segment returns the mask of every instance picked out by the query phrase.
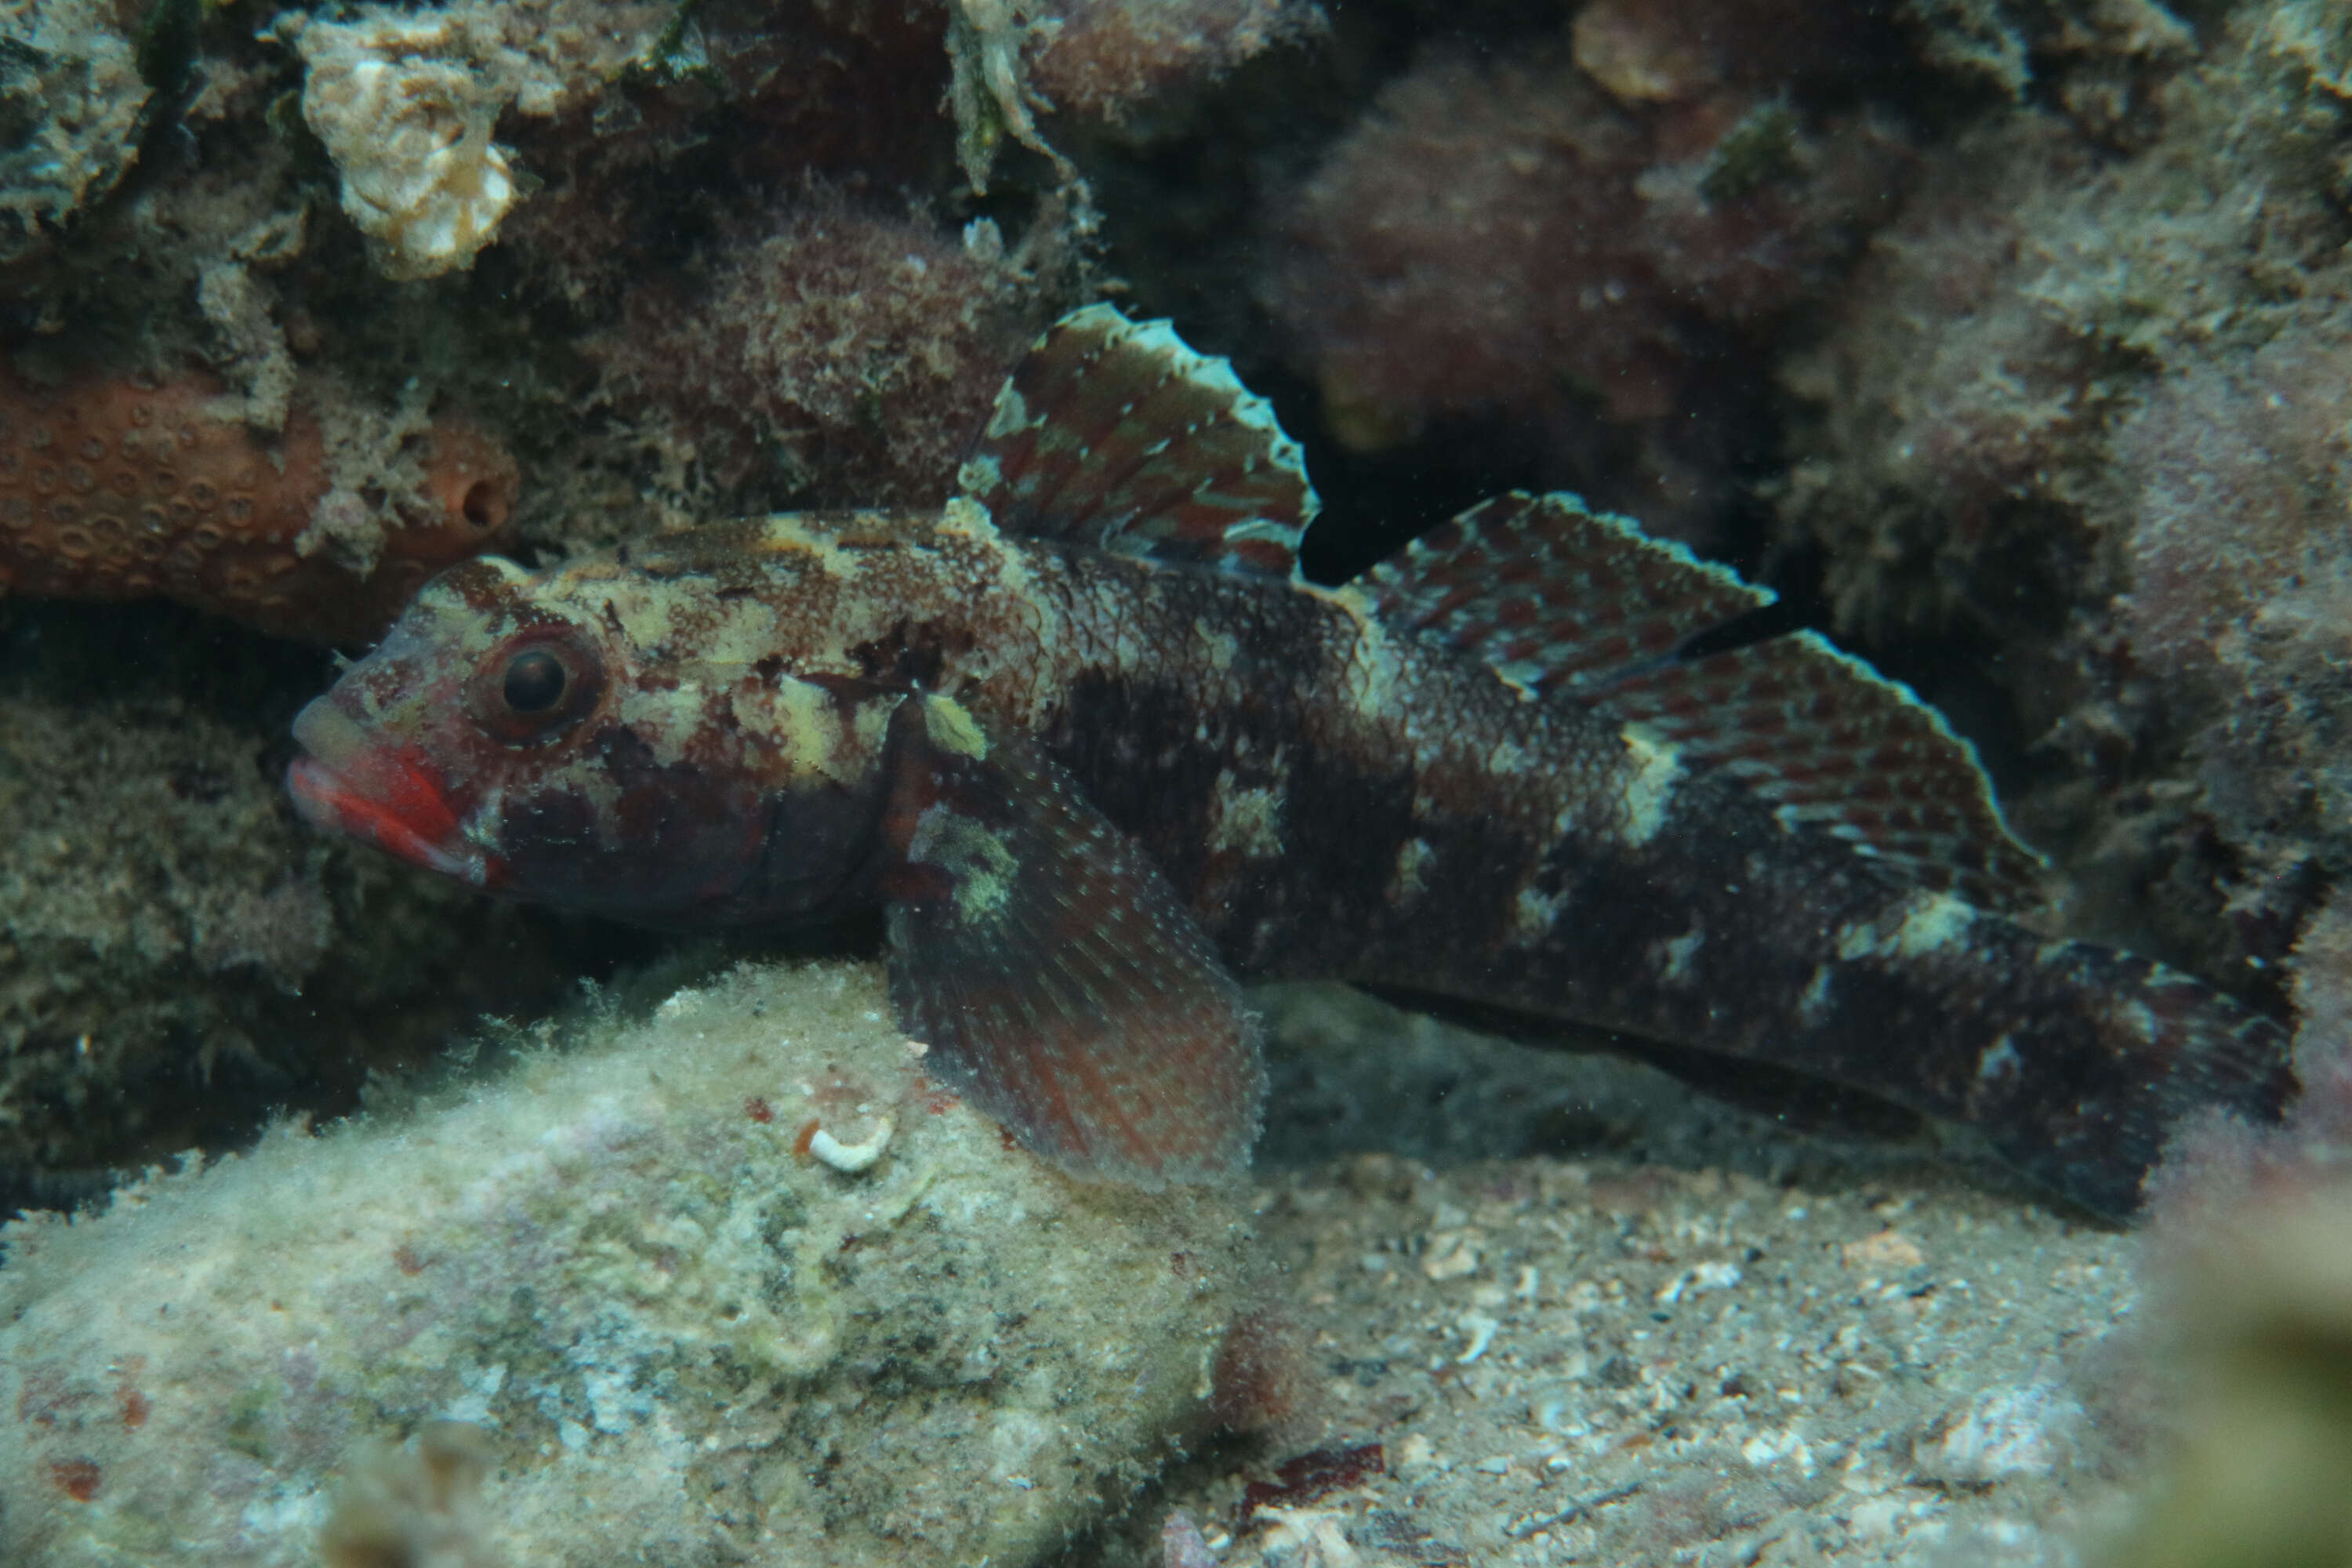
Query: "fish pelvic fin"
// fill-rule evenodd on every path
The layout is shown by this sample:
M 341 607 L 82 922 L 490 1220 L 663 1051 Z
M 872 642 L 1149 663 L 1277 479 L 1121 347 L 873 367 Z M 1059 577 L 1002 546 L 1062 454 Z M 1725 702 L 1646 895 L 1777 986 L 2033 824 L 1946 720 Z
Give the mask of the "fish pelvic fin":
M 1768 803 L 1785 827 L 1829 836 L 1915 885 L 1957 892 L 1982 909 L 2011 911 L 2038 902 L 2042 858 L 2011 836 L 1972 747 L 1910 690 L 1805 630 L 1713 652 L 1700 639 L 1774 602 L 1774 595 L 1618 516 L 1591 510 L 1575 496 L 1509 494 L 1468 510 L 1370 571 L 1362 584 L 1386 624 L 1418 631 L 1484 662 L 1525 694 L 1601 708 L 1687 767 L 1731 777 Z
M 1160 562 L 1286 578 L 1295 574 L 1299 540 L 1319 507 L 1297 444 L 1281 431 L 1269 404 L 1243 387 L 1225 361 L 1192 351 L 1165 321 L 1132 321 L 1111 306 L 1097 304 L 1065 316 L 1039 339 L 1000 392 L 991 420 L 958 474 L 961 494 L 982 504 L 1004 531 L 1072 542 Z
M 891 992 L 902 1028 L 928 1045 L 927 1071 L 992 1116 L 1031 1151 L 1074 1176 L 1149 1188 L 1231 1179 L 1246 1167 L 1266 1089 L 1255 1020 L 1192 917 L 1143 853 L 1086 801 L 1075 782 L 1023 742 L 993 736 L 950 699 L 919 694 L 895 710 L 888 742 L 893 782 L 884 836 L 897 863 L 884 876 Z

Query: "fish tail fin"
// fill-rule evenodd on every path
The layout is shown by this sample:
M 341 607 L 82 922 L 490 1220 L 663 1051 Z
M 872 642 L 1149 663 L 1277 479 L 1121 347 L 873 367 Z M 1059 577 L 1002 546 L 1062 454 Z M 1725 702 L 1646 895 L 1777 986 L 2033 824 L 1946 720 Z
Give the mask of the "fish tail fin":
M 2141 1207 L 2144 1182 L 2182 1127 L 2199 1114 L 2217 1111 L 2256 1126 L 2276 1122 L 2299 1091 L 2284 1026 L 2189 975 L 2152 961 L 2086 942 L 2045 944 L 2043 972 L 2072 997 L 2032 996 L 2026 1005 L 2042 1018 L 2001 1037 L 1976 1062 L 1970 1113 L 2000 1156 L 2075 1203 L 2110 1218 L 2126 1219 Z

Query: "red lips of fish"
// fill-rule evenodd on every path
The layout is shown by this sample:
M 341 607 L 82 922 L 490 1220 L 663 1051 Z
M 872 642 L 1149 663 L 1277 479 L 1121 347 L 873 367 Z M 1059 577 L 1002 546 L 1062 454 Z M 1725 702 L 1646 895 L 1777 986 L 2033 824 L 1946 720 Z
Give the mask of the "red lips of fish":
M 494 887 L 501 877 L 499 863 L 467 840 L 438 770 L 417 749 L 370 742 L 351 719 L 321 699 L 310 704 L 297 720 L 294 732 L 308 752 L 289 766 L 288 787 L 299 813 L 312 824 L 369 842 L 402 859 L 480 887 Z

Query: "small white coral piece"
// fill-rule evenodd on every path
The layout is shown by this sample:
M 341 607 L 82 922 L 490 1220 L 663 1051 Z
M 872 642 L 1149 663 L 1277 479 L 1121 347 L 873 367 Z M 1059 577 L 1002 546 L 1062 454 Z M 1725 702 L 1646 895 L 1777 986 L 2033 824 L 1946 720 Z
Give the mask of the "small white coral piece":
M 505 98 L 468 60 L 463 31 L 450 20 L 380 16 L 350 24 L 313 24 L 303 30 L 299 45 L 308 68 L 302 110 L 341 174 L 341 205 L 374 246 L 380 270 L 394 279 L 421 279 L 468 268 L 520 195 L 508 150 L 491 141 L 491 129 Z
M 2050 1473 L 2064 1457 L 2072 1434 L 2085 1418 L 2081 1405 L 2051 1383 L 2040 1382 L 2020 1387 L 1998 1388 L 1979 1394 L 1963 1415 L 1947 1422 L 1937 1439 L 1915 1450 L 1915 1465 L 1925 1477 L 1949 1484 L 1987 1485 L 2018 1477 Z
M 867 1138 L 856 1144 L 844 1144 L 822 1126 L 811 1136 L 808 1152 L 819 1161 L 835 1170 L 846 1173 L 861 1173 L 873 1167 L 878 1161 L 895 1130 L 893 1119 L 882 1117 Z

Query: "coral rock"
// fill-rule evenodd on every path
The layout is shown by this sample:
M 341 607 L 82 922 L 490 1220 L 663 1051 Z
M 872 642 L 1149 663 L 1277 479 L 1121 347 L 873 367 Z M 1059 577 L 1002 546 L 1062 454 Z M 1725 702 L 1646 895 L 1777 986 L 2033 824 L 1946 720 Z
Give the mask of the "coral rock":
M 378 247 L 382 270 L 395 280 L 428 277 L 469 267 L 519 195 L 508 150 L 490 141 L 491 124 L 500 106 L 465 64 L 435 57 L 453 44 L 454 26 L 445 19 L 357 26 L 320 26 L 305 30 L 302 47 L 310 68 L 303 97 L 304 114 L 341 172 L 343 209 Z
M 522 194 L 510 150 L 491 140 L 495 121 L 508 110 L 543 118 L 598 91 L 650 45 L 670 14 L 663 5 L 592 0 L 528 0 L 523 4 L 462 4 L 425 15 L 366 6 L 348 21 L 298 23 L 293 30 L 307 68 L 302 112 L 341 174 L 341 206 L 370 241 L 381 273 L 398 281 L 468 268 Z
M 1306 0 L 1060 0 L 1030 23 L 1029 82 L 1062 111 L 1117 118 L 1181 83 L 1229 69 L 1278 44 L 1321 32 L 1328 26 L 1319 7 Z
M 1200 1418 L 1209 1367 L 1238 1296 L 1238 1194 L 1202 1187 L 1156 1195 L 1064 1179 L 922 1078 L 875 969 L 748 969 L 670 996 L 644 1019 L 583 1018 L 562 1050 L 522 1049 L 501 1076 L 458 1088 L 416 1112 L 309 1135 L 281 1129 L 247 1156 L 120 1195 L 106 1216 L 15 1225 L 0 1287 L 0 1555 L 15 1568 L 84 1563 L 313 1565 L 322 1538 L 337 1568 L 394 1562 L 765 1566 L 1026 1564 L 1056 1551 L 1168 1457 L 1167 1438 Z M 811 1120 L 851 1141 L 894 1111 L 901 1127 L 875 1167 L 848 1174 L 795 1153 L 796 1130 Z M 412 1461 L 383 1447 L 422 1426 Z M 839 1100 L 812 1086 L 846 1079 L 857 1098 Z
M 1962 135 L 1932 162 L 1906 212 L 1877 236 L 1817 346 L 1782 364 L 1782 383 L 1820 413 L 1792 432 L 1794 462 L 1778 501 L 1790 540 L 1818 551 L 1836 625 L 1868 640 L 1948 638 L 1947 647 L 1997 649 L 1967 674 L 1937 658 L 1952 687 L 1981 680 L 2014 705 L 2011 733 L 2072 770 L 2007 803 L 2022 829 L 2075 871 L 2070 921 L 2236 984 L 2283 957 L 2316 874 L 2352 865 L 2352 757 L 2342 671 L 2352 560 L 2344 551 L 2347 345 L 2341 156 L 2352 141 L 2352 111 L 2333 86 L 2352 65 L 2352 32 L 2331 9 L 2291 5 L 2240 9 L 2208 32 L 2193 68 L 2168 71 L 2164 28 L 2115 37 L 2131 100 L 2147 96 L 2124 154 L 2084 132 L 2080 111 L 2008 113 Z
M 380 550 L 355 563 L 320 545 L 312 513 L 329 488 L 324 444 L 318 422 L 299 411 L 289 417 L 281 448 L 269 451 L 243 425 L 210 411 L 220 388 L 202 376 L 160 384 L 142 380 L 88 381 L 47 393 L 0 378 L 0 591 L 109 601 L 162 595 L 273 633 L 324 642 L 371 638 L 432 571 L 493 544 L 511 516 L 520 472 L 496 442 L 461 424 L 437 424 L 424 437 L 425 489 L 434 510 L 416 525 L 382 527 Z
M 2240 912 L 2277 908 L 2301 879 L 2276 874 L 2307 858 L 2333 872 L 2352 862 L 2352 704 L 2343 676 L 2352 620 L 2352 559 L 2341 526 L 2352 500 L 2344 432 L 2351 411 L 2352 336 L 2334 304 L 2307 311 L 2263 348 L 2184 363 L 2149 389 L 2140 412 L 2121 423 L 2111 442 L 2129 517 L 2122 542 L 2130 581 L 2116 610 L 2136 658 L 2163 683 L 2171 712 L 2192 731 L 2205 810 L 2250 871 L 2268 867 L 2274 888 L 2240 891 Z
M 1700 99 L 1728 83 L 1761 84 L 1810 76 L 1860 74 L 1886 46 L 1880 19 L 1868 7 L 1801 0 L 1593 0 L 1576 12 L 1571 33 L 1575 62 L 1613 96 L 1626 103 L 1677 102 Z
M 2230 496 L 2263 460 L 2213 428 L 2224 425 L 2259 439 L 2270 368 L 2240 369 L 2248 356 L 2284 332 L 2326 334 L 2343 292 L 2340 169 L 2352 112 L 2333 85 L 2352 64 L 2352 33 L 2321 9 L 2247 6 L 2212 32 L 2199 67 L 2156 88 L 2135 134 L 2154 143 L 2122 160 L 2061 116 L 2007 115 L 1961 137 L 1929 166 L 1907 210 L 1876 237 L 1819 347 L 1782 371 L 1790 388 L 1824 410 L 1818 428 L 1798 432 L 1798 461 L 1781 509 L 1792 530 L 1825 550 L 1838 625 L 1883 637 L 1972 622 L 2007 638 L 2045 632 L 2074 609 L 2098 607 L 2119 587 L 2111 542 L 2133 526 L 2143 485 L 2160 511 L 2195 483 L 2267 510 L 2284 488 L 2258 485 Z M 2113 16 L 2147 21 L 2109 41 L 2155 76 L 2173 55 L 2168 32 L 2136 5 Z M 2137 453 L 2116 441 L 2145 398 L 2152 410 Z M 2288 410 L 2273 420 L 2287 439 L 2309 450 L 2308 421 Z M 2164 457 L 2162 442 L 2184 435 L 2197 441 L 2197 461 Z M 2194 616 L 2158 629 L 2163 639 L 2199 635 Z M 2302 375 L 2273 354 L 2290 384 Z
M 1629 112 L 1564 58 L 1484 67 L 1441 56 L 1401 77 L 1274 217 L 1277 244 L 1261 291 L 1322 392 L 1329 433 L 1360 451 L 1393 447 L 1445 420 L 1496 419 L 1537 432 L 1556 460 L 1543 480 L 1594 487 L 1587 456 L 1607 426 L 1660 443 L 1734 374 L 1701 374 L 1768 334 L 1780 314 L 1837 278 L 1859 237 L 1885 213 L 1902 149 L 1865 120 L 1812 127 L 1780 100 L 1725 93 L 1663 113 Z M 1660 492 L 1597 490 L 1670 530 L 1692 517 L 1669 457 L 1653 456 Z
M 2273 1568 L 2345 1561 L 2352 1552 L 2352 1518 L 2341 1480 L 2352 1462 L 2352 1190 L 2336 1160 L 2276 1164 L 2250 1184 L 2200 1178 L 2219 1192 L 2176 1194 L 2154 1269 L 2163 1333 L 2152 1347 L 2167 1368 L 2186 1374 L 2187 1399 L 2166 1475 L 2139 1506 L 2137 1519 L 2090 1560 L 2103 1568 Z
M 568 989 L 573 971 L 555 959 L 524 911 L 467 900 L 371 855 L 350 855 L 290 817 L 275 769 L 257 768 L 283 726 L 258 665 L 315 668 L 316 656 L 288 648 L 275 660 L 241 657 L 199 628 L 121 627 L 123 616 L 12 605 L 0 636 L 0 1204 L 22 1196 L 22 1174 L 136 1166 L 209 1140 L 236 1141 L 289 1097 L 315 1109 L 350 1107 L 365 1076 L 424 1058 L 477 1013 L 542 1007 Z
M 29 5 L 10 5 L 5 26 L 0 26 L 0 264 L 38 248 L 47 231 L 58 228 L 111 189 L 135 160 L 148 92 L 130 41 L 110 25 L 119 10 L 96 0 L 32 0 Z
M 960 242 L 925 221 L 864 210 L 821 194 L 805 199 L 758 241 L 717 251 L 706 295 L 697 300 L 647 288 L 634 300 L 625 329 L 590 348 L 607 366 L 606 396 L 635 417 L 644 409 L 667 415 L 694 443 L 700 463 L 723 485 L 765 480 L 752 502 L 831 505 L 940 501 L 958 461 L 986 416 L 1006 368 L 1037 326 L 1043 290 L 988 223 L 974 224 Z M 772 471 L 753 476 L 761 458 Z

